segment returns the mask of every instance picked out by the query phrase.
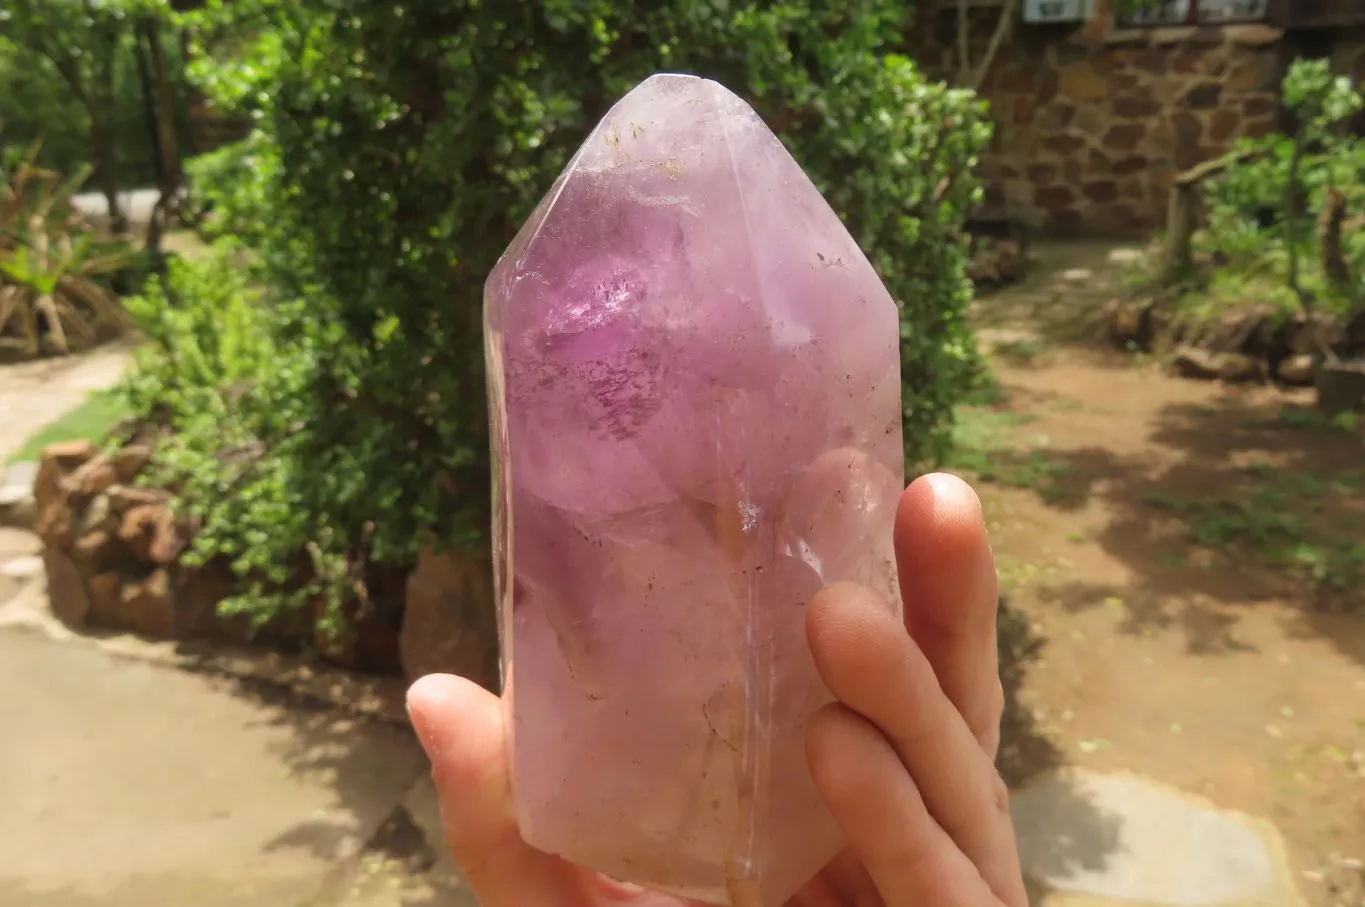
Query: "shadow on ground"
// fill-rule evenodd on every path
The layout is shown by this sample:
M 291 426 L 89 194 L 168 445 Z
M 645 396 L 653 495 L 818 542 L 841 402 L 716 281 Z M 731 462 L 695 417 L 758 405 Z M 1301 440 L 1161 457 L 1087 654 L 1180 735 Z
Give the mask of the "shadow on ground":
M 1033 492 L 1051 512 L 1077 515 L 1075 524 L 1092 523 L 1084 539 L 1127 568 L 1129 579 L 1121 583 L 1059 580 L 1040 584 L 1038 596 L 1075 612 L 1121 600 L 1126 617 L 1122 630 L 1135 635 L 1174 630 L 1184 632 L 1189 652 L 1212 655 L 1248 650 L 1236 634 L 1237 609 L 1270 601 L 1295 606 L 1290 632 L 1326 638 L 1347 656 L 1365 665 L 1365 448 L 1359 435 L 1325 424 L 1301 399 L 1267 392 L 1227 391 L 1200 403 L 1176 402 L 1159 406 L 1149 420 L 1145 438 L 1111 441 L 1074 427 L 1064 405 L 1036 391 L 1009 387 L 1007 408 L 1031 414 L 1013 434 L 1070 434 L 1064 443 L 1014 446 L 978 451 L 965 467 L 986 481 Z M 1098 426 L 1103 419 L 1094 408 L 1088 415 Z
M 1020 789 L 1043 777 L 1060 772 L 1068 764 L 1062 751 L 1041 731 L 1031 709 L 1022 701 L 1021 695 L 1030 665 L 1041 656 L 1047 642 L 1033 631 L 1027 618 L 1002 598 L 998 620 L 1000 671 L 1006 704 L 1001 725 L 1001 745 L 996 764 L 1010 789 Z M 1106 867 L 1109 857 L 1119 845 L 1119 818 L 1103 811 L 1078 789 L 1061 783 L 1058 796 L 1051 805 L 1059 820 L 1051 825 L 1067 831 L 1046 841 L 1030 840 L 1030 851 L 1039 855 L 1033 868 L 1049 877 L 1077 875 L 1078 871 L 1099 871 Z
M 202 663 L 183 665 L 185 670 L 216 678 L 232 695 L 251 704 L 256 717 L 253 727 L 282 732 L 270 734 L 272 754 L 278 759 L 283 773 L 296 781 L 324 784 L 333 792 L 336 806 L 322 815 L 305 818 L 265 843 L 264 851 L 304 850 L 324 860 L 335 861 L 354 855 L 357 843 L 354 817 L 374 813 L 376 787 L 394 787 L 398 795 L 420 777 L 426 760 L 409 728 L 363 715 L 359 715 L 270 681 L 250 677 L 222 675 L 212 659 L 206 658 Z M 398 765 L 377 761 L 365 742 L 383 738 L 405 755 Z M 403 835 L 392 835 L 393 815 L 376 832 L 378 843 L 401 847 Z M 397 786 L 385 782 L 384 774 L 401 777 Z

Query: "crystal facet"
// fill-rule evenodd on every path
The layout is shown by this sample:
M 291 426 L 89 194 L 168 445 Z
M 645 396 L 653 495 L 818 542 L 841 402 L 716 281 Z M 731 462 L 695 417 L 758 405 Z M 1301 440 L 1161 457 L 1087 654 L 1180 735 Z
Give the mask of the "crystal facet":
M 804 757 L 803 725 L 829 695 L 814 670 L 804 635 L 804 606 L 823 585 L 847 579 L 873 586 L 898 603 L 891 542 L 893 515 L 904 482 L 897 308 L 858 246 L 793 158 L 746 103 L 712 80 L 661 74 L 645 81 L 608 112 L 500 260 L 485 286 L 485 321 L 495 466 L 495 561 L 513 741 L 514 794 L 521 830 L 530 844 L 621 880 L 719 905 L 771 907 L 791 896 L 840 847 L 840 836 L 814 789 Z

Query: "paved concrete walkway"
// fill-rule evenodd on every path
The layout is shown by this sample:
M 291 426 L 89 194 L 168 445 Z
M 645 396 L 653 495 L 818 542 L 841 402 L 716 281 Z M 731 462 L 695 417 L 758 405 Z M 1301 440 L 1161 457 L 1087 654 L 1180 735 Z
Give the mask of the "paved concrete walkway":
M 30 436 L 59 417 L 78 406 L 93 392 L 110 388 L 120 380 L 130 359 L 132 347 L 131 342 L 119 342 L 104 345 L 87 352 L 0 367 L 0 465 L 21 448 Z
M 301 705 L 231 682 L 109 656 L 93 647 L 64 644 L 36 634 L 10 631 L 0 641 L 0 725 L 8 742 L 0 747 L 0 782 L 6 791 L 0 817 L 0 904 L 16 907 L 195 905 L 199 907 L 284 907 L 306 902 L 338 864 L 358 854 L 425 769 L 425 760 L 408 733 Z
M 1280 836 L 1269 823 L 1218 809 L 1206 801 L 1137 777 L 1068 772 L 1048 777 L 1015 794 L 1012 805 L 1024 869 L 1040 889 L 1034 907 L 1133 905 L 1196 907 L 1296 907 L 1304 903 L 1296 890 Z
M 440 842 L 439 816 L 425 756 L 386 700 L 371 707 L 378 719 L 320 703 L 316 697 L 339 685 L 346 701 L 366 698 L 365 684 L 347 685 L 339 674 L 304 668 L 285 673 L 231 667 L 234 677 L 217 672 L 228 658 L 174 657 L 175 646 L 147 643 L 125 636 L 89 637 L 71 633 L 51 618 L 36 537 L 0 526 L 0 907 L 334 907 L 472 907 L 473 901 Z M 185 668 L 196 662 L 212 667 L 204 672 Z

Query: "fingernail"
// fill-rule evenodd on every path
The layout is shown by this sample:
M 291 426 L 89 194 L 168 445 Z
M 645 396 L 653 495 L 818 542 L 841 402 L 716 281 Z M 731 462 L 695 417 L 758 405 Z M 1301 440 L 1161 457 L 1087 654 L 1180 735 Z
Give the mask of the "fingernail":
M 416 694 L 417 687 L 423 683 L 421 678 L 408 688 L 404 703 L 406 712 L 420 743 L 429 756 L 431 755 L 430 736 L 430 729 L 427 725 L 424 710 L 419 706 L 414 709 L 414 700 L 421 694 Z

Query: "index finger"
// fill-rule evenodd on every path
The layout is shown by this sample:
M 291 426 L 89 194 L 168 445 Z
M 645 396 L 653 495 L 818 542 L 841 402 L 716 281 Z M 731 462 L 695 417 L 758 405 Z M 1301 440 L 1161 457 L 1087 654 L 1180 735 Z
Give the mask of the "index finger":
M 895 549 L 907 630 L 928 659 L 946 696 L 956 707 L 984 749 L 993 759 L 999 746 L 999 724 L 1004 705 L 999 673 L 996 624 L 998 593 L 996 572 L 980 502 L 970 485 L 955 476 L 939 473 L 922 476 L 909 486 L 901 498 L 895 522 Z

